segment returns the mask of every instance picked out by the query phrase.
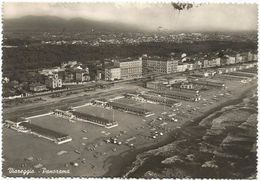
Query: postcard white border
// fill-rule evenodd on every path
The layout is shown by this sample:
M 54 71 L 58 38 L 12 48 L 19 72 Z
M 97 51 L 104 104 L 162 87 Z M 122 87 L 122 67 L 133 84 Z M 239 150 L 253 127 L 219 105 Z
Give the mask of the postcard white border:
M 77 2 L 118 2 L 123 3 L 121 2 L 134 3 L 169 3 L 174 1 L 168 0 L 144 0 L 140 1 L 134 0 L 86 0 L 53 0 L 55 1 L 47 0 L 4 0 L 1 4 L 0 13 L 2 18 L 2 13 L 3 3 L 14 2 L 36 2 L 38 3 L 43 2 L 48 3 Z M 260 8 L 260 4 L 259 0 L 195 0 L 179 0 L 176 2 L 191 3 L 233 3 L 233 4 L 237 3 L 241 4 L 245 3 L 249 4 L 250 3 L 257 3 L 258 5 L 258 38 L 259 36 L 259 32 L 260 28 L 259 21 L 260 14 L 259 12 Z M 259 148 L 259 140 L 258 138 L 257 145 L 257 162 L 260 151 Z M 258 161 L 257 168 L 257 179 L 259 179 L 259 176 L 260 166 Z M 4 179 L 24 180 L 26 178 L 8 178 L 10 177 Z M 259 60 L 259 52 L 260 48 L 259 37 L 258 39 L 258 58 Z M 81 180 L 82 178 L 77 177 L 73 178 L 68 177 L 67 179 L 72 179 Z M 2 174 L 2 163 L 0 163 L 0 167 L 1 171 L 0 172 L 0 176 L 3 177 Z M 0 81 L 1 83 L 2 81 L 2 71 L 0 71 Z M 2 43 L 1 46 L 0 50 L 1 56 L 1 60 L 2 58 Z M 2 32 L 0 36 L 1 43 L 3 39 Z M 86 178 L 91 180 L 96 179 L 102 179 L 100 178 Z M 0 90 L 2 93 L 2 84 L 0 83 Z M 260 130 L 260 124 L 258 121 L 258 131 Z M 2 31 L 2 24 L 1 22 L 0 27 L 1 33 Z M 2 107 L 2 96 L 0 96 L 1 105 Z M 2 143 L 1 144 L 0 142 L 1 154 L 2 152 Z M 258 60 L 258 67 L 260 67 L 260 61 Z M 260 80 L 258 76 L 258 85 L 260 84 Z M 57 179 L 65 179 L 65 178 L 60 177 L 58 178 L 54 178 Z M 258 96 L 260 93 L 260 91 L 258 87 Z M 258 112 L 258 120 L 260 119 L 260 116 Z M 0 128 L 0 132 L 2 135 L 2 128 Z M 1 143 L 2 141 L 2 136 L 0 136 L 0 137 Z M 48 179 L 46 178 L 36 178 L 39 179 Z M 104 179 L 112 179 L 110 178 L 101 178 Z M 258 105 L 260 101 L 258 97 Z M 0 116 L 2 120 L 2 112 Z M 115 179 L 122 179 L 120 178 L 112 178 Z M 2 66 L 2 62 L 4 61 L 1 61 L 1 68 Z M 50 179 L 52 178 L 47 178 Z

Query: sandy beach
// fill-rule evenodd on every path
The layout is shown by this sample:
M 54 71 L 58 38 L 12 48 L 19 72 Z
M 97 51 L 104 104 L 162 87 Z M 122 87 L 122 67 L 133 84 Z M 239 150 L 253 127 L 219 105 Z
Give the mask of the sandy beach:
M 209 107 L 203 109 L 204 112 L 194 117 L 192 123 L 191 121 L 187 121 L 185 122 L 181 125 L 181 129 L 176 129 L 172 131 L 169 135 L 159 142 L 151 145 L 147 145 L 146 147 L 138 148 L 136 150 L 132 151 L 126 151 L 118 155 L 110 157 L 105 161 L 105 164 L 109 164 L 109 168 L 108 172 L 103 176 L 106 177 L 121 177 L 125 174 L 127 170 L 126 168 L 130 166 L 136 159 L 136 156 L 141 153 L 150 150 L 159 148 L 172 142 L 177 139 L 174 138 L 176 134 L 187 126 L 193 123 L 199 122 L 203 119 L 220 110 L 224 107 L 232 105 L 235 105 L 242 102 L 245 97 L 249 95 L 247 94 L 252 94 L 252 90 L 254 90 L 258 87 L 255 81 L 248 86 L 242 89 L 242 87 L 240 90 L 234 89 L 234 95 L 229 99 L 223 100 Z
M 154 120 L 154 117 L 145 118 L 115 110 L 115 118 L 119 123 L 119 127 L 106 130 L 100 127 L 82 123 L 70 123 L 58 118 L 48 117 L 35 119 L 32 122 L 38 125 L 43 125 L 48 128 L 54 130 L 67 133 L 71 135 L 74 140 L 70 143 L 57 146 L 51 142 L 24 134 L 20 134 L 8 129 L 4 129 L 3 141 L 5 146 L 4 153 L 5 162 L 3 167 L 5 173 L 8 177 L 7 168 L 11 166 L 19 168 L 19 164 L 27 164 L 27 167 L 31 167 L 40 163 L 49 169 L 61 168 L 70 170 L 70 174 L 60 174 L 56 176 L 68 176 L 107 177 L 120 177 L 125 173 L 126 169 L 135 159 L 136 155 L 148 150 L 157 148 L 165 145 L 173 141 L 177 133 L 182 131 L 188 125 L 204 118 L 226 106 L 239 103 L 249 91 L 256 88 L 256 80 L 247 84 L 243 84 L 236 81 L 226 80 L 228 85 L 227 89 L 212 89 L 209 91 L 201 92 L 202 100 L 195 102 L 190 102 L 182 101 L 182 105 L 179 109 L 178 122 L 167 122 L 167 125 L 162 126 L 163 122 Z M 123 142 L 132 137 L 138 137 L 133 141 L 134 149 L 126 145 L 120 145 L 108 144 L 103 141 L 108 137 L 105 134 L 109 132 L 109 136 L 117 137 Z M 145 103 L 145 108 L 153 110 L 158 115 L 165 111 L 172 112 L 171 108 L 160 105 Z M 113 117 L 111 110 L 102 110 L 99 114 L 102 116 Z M 94 113 L 98 113 L 98 108 L 94 109 L 90 107 L 81 107 L 79 111 L 91 111 Z M 156 130 L 165 134 L 155 139 L 151 138 L 151 134 Z M 68 162 L 76 162 L 81 165 L 78 167 L 70 166 Z M 57 157 L 57 153 L 64 150 L 69 153 Z M 31 162 L 25 161 L 25 159 L 32 155 L 35 159 Z M 28 151 L 19 151 L 19 149 L 25 149 L 29 146 L 33 147 Z M 41 176 L 48 177 L 48 174 L 37 174 L 31 176 Z M 88 132 L 84 134 L 81 132 L 84 128 Z M 16 151 L 12 150 L 12 154 L 6 153 L 12 149 L 16 149 Z M 82 140 L 86 135 L 89 140 Z M 79 150 L 81 153 L 75 153 L 75 150 Z M 198 107 L 196 111 L 191 109 Z M 217 99 L 213 98 L 218 95 Z M 91 150 L 93 148 L 96 150 Z

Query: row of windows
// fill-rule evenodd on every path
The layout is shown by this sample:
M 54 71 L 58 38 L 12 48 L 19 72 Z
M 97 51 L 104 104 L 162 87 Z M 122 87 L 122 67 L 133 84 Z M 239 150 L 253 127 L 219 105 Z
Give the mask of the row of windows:
M 142 68 L 138 68 L 140 67 L 136 68 L 125 68 L 121 70 L 121 74 L 134 73 L 142 73 Z
M 142 62 L 140 61 L 136 61 L 138 62 L 125 62 L 121 63 L 123 62 L 120 63 L 120 67 L 138 67 L 142 66 Z

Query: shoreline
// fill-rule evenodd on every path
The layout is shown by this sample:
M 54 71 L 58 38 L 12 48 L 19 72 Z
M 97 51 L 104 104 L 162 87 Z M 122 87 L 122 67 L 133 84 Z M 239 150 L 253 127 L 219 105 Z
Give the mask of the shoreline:
M 125 126 L 127 124 L 122 124 L 122 128 L 129 132 L 122 139 L 136 135 L 140 137 L 133 143 L 135 144 L 134 148 L 124 147 L 125 146 L 115 147 L 114 145 L 110 144 L 102 146 L 104 144 L 103 139 L 106 136 L 98 136 L 103 138 L 99 140 L 92 138 L 90 138 L 87 144 L 83 145 L 81 143 L 82 136 L 87 136 L 82 134 L 78 135 L 78 129 L 86 129 L 82 127 L 88 128 L 89 136 L 94 135 L 97 131 L 92 128 L 78 124 L 73 126 L 68 123 L 63 124 L 63 122 L 54 124 L 54 126 L 61 125 L 70 128 L 76 128 L 71 131 L 78 141 L 76 141 L 68 146 L 60 147 L 62 146 L 50 146 L 54 158 L 56 158 L 56 153 L 65 148 L 72 152 L 70 161 L 74 161 L 80 163 L 82 158 L 88 159 L 88 163 L 83 164 L 77 168 L 68 167 L 71 171 L 70 177 L 73 173 L 77 177 L 124 177 L 134 164 L 132 163 L 136 161 L 136 155 L 145 155 L 147 151 L 161 147 L 161 146 L 170 145 L 181 138 L 182 132 L 190 128 L 190 126 L 197 126 L 204 118 L 206 123 L 213 114 L 225 107 L 230 105 L 232 106 L 245 101 L 251 94 L 255 94 L 257 87 L 256 81 L 252 81 L 251 83 L 239 85 L 232 81 L 226 90 L 220 89 L 221 90 L 213 89 L 209 94 L 204 91 L 202 95 L 203 99 L 197 103 L 191 102 L 183 102 L 183 106 L 180 108 L 181 114 L 181 119 L 175 124 L 171 124 L 163 129 L 159 127 L 161 122 L 157 121 L 151 126 L 141 118 L 131 117 L 133 121 Z M 45 159 L 46 167 L 53 168 L 58 168 L 60 164 L 68 163 L 68 159 L 64 157 L 59 157 L 56 164 L 53 165 L 49 159 L 49 153 L 42 152 L 41 148 L 35 148 L 36 150 L 32 155 Z M 150 128 L 158 129 L 158 131 L 164 131 L 164 135 L 155 140 L 148 138 L 149 132 L 155 131 Z M 199 107 L 199 111 L 188 112 L 191 107 Z M 87 147 L 97 146 L 100 148 L 92 152 Z M 84 152 L 79 155 L 77 153 L 73 153 L 76 147 Z M 110 132 L 116 136 L 119 132 L 120 128 Z M 162 112 L 161 107 L 155 110 L 158 115 Z M 121 119 L 125 117 L 124 113 L 118 114 Z M 31 156 L 31 153 L 24 153 L 24 157 Z M 45 119 L 41 119 L 38 125 L 42 125 Z M 49 145 L 44 141 L 38 142 L 43 145 Z M 219 97 L 215 102 L 213 98 L 215 95 Z M 67 131 L 66 128 L 60 128 L 61 131 Z M 12 157 L 7 161 L 12 163 Z M 138 124 L 141 120 L 142 126 Z M 24 141 L 23 144 L 19 147 L 24 147 Z M 137 171 L 142 169 L 142 165 Z M 171 108 L 166 110 L 170 112 Z M 150 162 L 146 161 L 144 162 L 149 164 Z M 152 120 L 156 117 L 148 119 Z M 224 95 L 219 94 L 224 92 Z M 17 150 L 17 155 L 20 156 Z M 31 139 L 32 142 L 36 140 Z M 161 162 L 159 159 L 157 163 Z M 12 164 L 13 167 L 17 165 Z M 154 108 L 152 106 L 148 108 Z M 131 173 L 129 175 L 130 178 Z
M 254 83 L 249 87 L 245 89 L 241 92 L 233 97 L 233 98 L 223 102 L 219 102 L 215 107 L 213 107 L 194 118 L 192 120 L 194 121 L 187 121 L 182 124 L 180 129 L 176 129 L 172 131 L 162 140 L 151 145 L 148 145 L 144 147 L 138 148 L 138 147 L 134 150 L 127 150 L 117 155 L 108 157 L 105 161 L 103 167 L 109 166 L 108 167 L 108 171 L 101 177 L 122 177 L 122 176 L 125 172 L 127 167 L 128 167 L 136 160 L 136 156 L 139 154 L 144 152 L 148 150 L 155 149 L 170 143 L 173 141 L 173 136 L 179 131 L 186 126 L 196 123 L 201 120 L 209 116 L 215 112 L 221 110 L 223 107 L 237 104 L 243 101 L 244 98 L 250 93 L 252 93 L 252 90 L 258 87 L 257 83 Z

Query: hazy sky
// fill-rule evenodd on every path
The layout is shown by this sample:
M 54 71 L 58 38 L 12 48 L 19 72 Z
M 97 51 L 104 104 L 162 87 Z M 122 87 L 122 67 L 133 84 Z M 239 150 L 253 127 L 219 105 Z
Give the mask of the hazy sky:
M 4 18 L 16 18 L 28 15 L 38 15 L 36 16 L 48 15 L 61 17 L 69 19 L 76 17 L 80 17 L 92 20 L 121 22 L 153 30 L 157 29 L 160 26 L 165 29 L 176 30 L 182 30 L 201 31 L 206 30 L 219 31 L 223 31 L 227 30 L 231 31 L 252 30 L 257 30 L 257 4 L 208 4 L 194 5 L 197 6 L 191 9 L 179 12 L 172 7 L 171 4 L 165 4 L 117 3 L 4 3 L 4 11 L 3 9 Z

